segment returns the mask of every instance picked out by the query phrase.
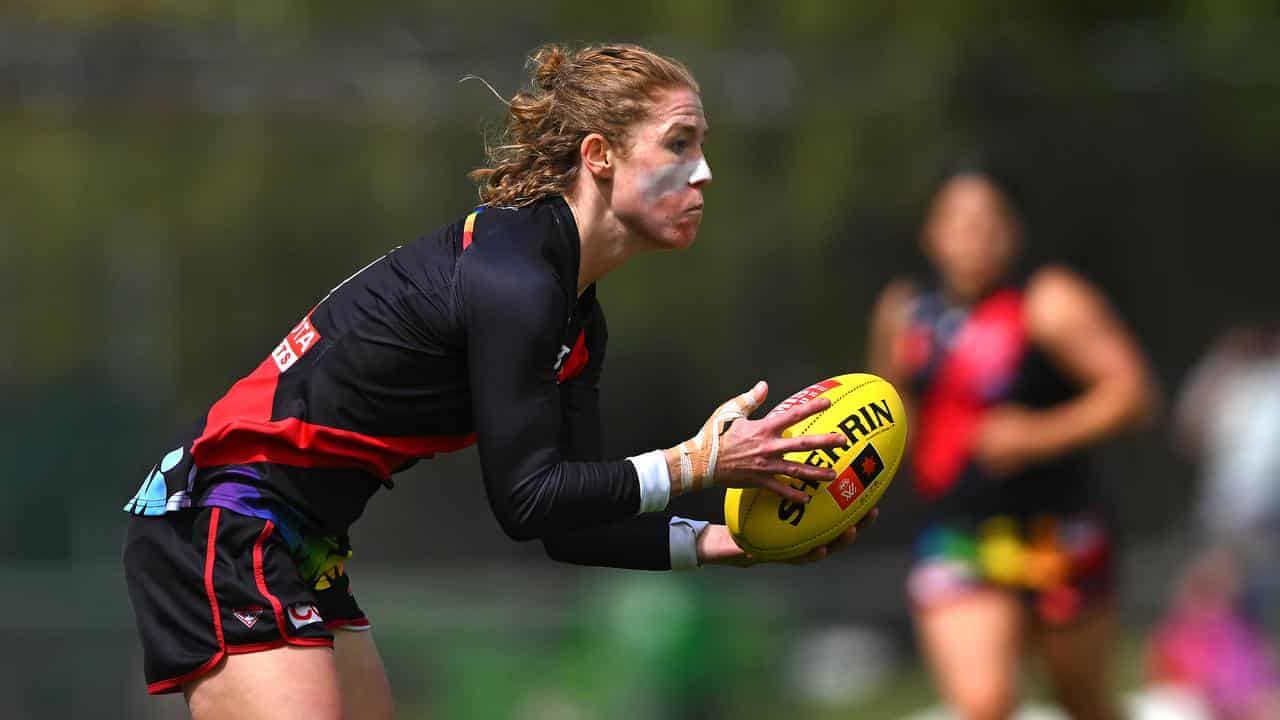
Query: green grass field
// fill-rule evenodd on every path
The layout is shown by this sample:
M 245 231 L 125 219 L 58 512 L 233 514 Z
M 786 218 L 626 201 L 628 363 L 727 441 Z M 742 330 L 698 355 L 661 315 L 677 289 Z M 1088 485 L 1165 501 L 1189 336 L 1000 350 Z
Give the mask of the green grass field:
M 715 718 L 774 720 L 778 718 L 897 720 L 937 705 L 938 697 L 918 660 L 901 647 L 896 657 L 845 668 L 851 678 L 871 672 L 877 677 L 859 697 L 821 704 L 808 700 L 787 674 L 786 661 L 796 644 L 776 639 L 797 637 L 749 602 L 734 605 L 688 602 L 668 577 L 639 575 L 640 580 L 594 586 L 576 602 L 543 610 L 531 605 L 404 603 L 404 593 L 391 606 L 378 608 L 376 630 L 403 717 L 548 719 Z M 1141 686 L 1144 629 L 1131 627 L 1118 643 L 1113 656 L 1113 685 L 1118 696 Z M 1034 663 L 1027 663 L 1023 686 L 1026 703 L 1047 703 L 1050 695 Z M 664 607 L 664 613 L 646 615 L 643 607 Z M 822 633 L 820 626 L 810 629 L 810 635 Z

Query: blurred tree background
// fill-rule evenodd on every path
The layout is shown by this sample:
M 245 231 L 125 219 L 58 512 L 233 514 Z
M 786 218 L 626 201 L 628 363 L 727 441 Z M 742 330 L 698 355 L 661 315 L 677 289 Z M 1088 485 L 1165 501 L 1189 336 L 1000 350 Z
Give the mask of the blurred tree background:
M 1230 321 L 1275 317 L 1275 190 L 1280 171 L 1280 14 L 1263 0 L 1112 3 L 942 3 L 688 0 L 520 3 L 131 0 L 10 0 L 0 16 L 0 302 L 0 383 L 6 402 L 0 558 L 10 579 L 0 597 L 9 619 L 0 635 L 54 663 L 47 636 L 57 630 L 90 633 L 95 651 L 66 649 L 110 663 L 135 647 L 115 563 L 126 517 L 118 511 L 179 426 L 193 418 L 260 359 L 321 295 L 371 258 L 462 215 L 477 198 L 466 176 L 501 125 L 503 106 L 472 74 L 509 96 L 525 80 L 525 57 L 541 42 L 634 41 L 685 60 L 700 80 L 712 132 L 706 149 L 715 174 L 699 243 L 680 257 L 646 257 L 601 283 L 612 332 L 603 398 L 608 446 L 618 456 L 685 438 L 716 403 L 766 377 L 778 398 L 819 378 L 861 368 L 869 304 L 890 277 L 923 271 L 915 240 L 925 198 L 944 166 L 980 155 L 1015 179 L 1028 230 L 1027 263 L 1064 260 L 1101 285 L 1141 340 L 1166 388 L 1171 390 L 1209 339 Z M 534 547 L 509 543 L 487 512 L 472 452 L 418 465 L 354 529 L 356 587 L 370 574 L 372 614 L 428 623 L 420 640 L 467 645 L 482 637 L 442 627 L 470 610 L 440 610 L 450 597 L 516 623 L 490 659 L 523 657 L 503 644 L 525 637 L 532 662 L 573 644 L 562 611 L 608 573 L 555 567 Z M 741 612 L 755 618 L 819 613 L 831 622 L 904 621 L 899 572 L 915 506 L 907 482 L 898 483 L 879 526 L 844 557 L 805 571 L 714 572 L 676 583 L 697 603 L 762 587 L 777 605 L 742 603 Z M 1193 468 L 1171 453 L 1163 425 L 1103 452 L 1103 465 L 1129 547 L 1153 546 L 1178 533 L 1195 490 Z M 76 699 L 15 674 L 10 696 L 71 715 L 80 702 L 137 717 L 140 680 L 121 667 Z M 456 669 L 433 663 L 407 634 L 385 641 L 394 669 L 433 667 L 431 701 L 404 691 L 448 717 L 497 717 L 508 710 L 476 711 L 443 688 Z M 545 616 L 474 593 L 519 593 L 526 582 L 544 588 Z M 690 645 L 745 658 L 769 654 L 725 650 L 732 611 Z M 522 717 L 567 717 L 563 698 L 534 691 Z M 1167 578 L 1158 574 L 1125 601 L 1137 608 L 1157 603 Z M 715 514 L 718 497 L 686 501 L 691 514 Z M 711 699 L 672 700 L 714 714 Z M 756 678 L 738 666 L 723 677 Z

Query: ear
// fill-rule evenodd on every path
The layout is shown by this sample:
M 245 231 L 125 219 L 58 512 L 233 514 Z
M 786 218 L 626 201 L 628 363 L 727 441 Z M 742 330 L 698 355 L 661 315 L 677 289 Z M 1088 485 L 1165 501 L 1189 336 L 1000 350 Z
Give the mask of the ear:
M 580 145 L 580 159 L 582 167 L 596 179 L 607 180 L 612 178 L 614 163 L 614 153 L 608 140 L 599 133 L 590 133 L 582 141 Z

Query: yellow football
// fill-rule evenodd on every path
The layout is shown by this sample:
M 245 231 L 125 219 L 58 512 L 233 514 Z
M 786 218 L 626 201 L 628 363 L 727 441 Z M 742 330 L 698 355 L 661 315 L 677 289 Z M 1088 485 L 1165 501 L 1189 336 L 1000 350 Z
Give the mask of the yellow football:
M 769 414 L 777 413 L 820 397 L 829 399 L 830 407 L 785 429 L 783 437 L 838 432 L 848 438 L 844 447 L 787 453 L 786 460 L 835 469 L 836 480 L 821 483 L 784 477 L 794 487 L 805 491 L 811 498 L 808 504 L 789 501 L 765 489 L 728 489 L 725 501 L 726 523 L 736 542 L 748 553 L 762 560 L 780 560 L 802 555 L 817 547 L 831 542 L 873 508 L 891 482 L 900 465 L 906 444 L 908 425 L 903 402 L 892 384 L 877 376 L 860 372 L 837 376 L 812 385 L 781 402 Z

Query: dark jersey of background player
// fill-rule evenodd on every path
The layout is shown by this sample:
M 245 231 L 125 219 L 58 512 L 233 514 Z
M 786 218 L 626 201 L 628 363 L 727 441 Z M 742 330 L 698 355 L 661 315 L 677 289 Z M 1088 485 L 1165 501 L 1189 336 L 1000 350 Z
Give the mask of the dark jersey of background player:
M 670 568 L 668 515 L 643 512 L 643 488 L 630 461 L 601 462 L 598 384 L 606 352 L 607 328 L 593 285 L 577 296 L 579 240 L 573 214 L 558 195 L 525 208 L 487 208 L 386 254 L 340 284 L 315 306 L 254 371 L 239 381 L 213 405 L 199 426 L 164 460 L 125 509 L 145 516 L 190 506 L 213 506 L 271 520 L 288 536 L 304 527 L 343 537 L 372 494 L 417 460 L 478 443 L 488 500 L 505 531 L 514 538 L 542 537 L 552 555 L 565 561 L 654 569 Z M 592 528 L 611 541 L 601 545 L 576 532 Z
M 915 408 L 911 456 L 917 490 L 927 503 L 925 526 L 917 541 L 917 559 L 907 579 L 910 608 L 922 652 L 946 702 L 963 717 L 1009 717 L 1017 707 L 1018 660 L 1023 648 L 1034 649 L 1044 662 L 1054 694 L 1071 716 L 1101 720 L 1116 717 L 1107 686 L 1106 660 L 1109 655 L 1115 609 L 1107 601 L 1110 547 L 1092 472 L 1082 453 L 1089 447 L 1136 424 L 1149 410 L 1152 395 L 1144 361 L 1133 339 L 1089 282 L 1060 265 L 1041 267 L 1020 280 L 1010 275 L 1021 237 L 1021 223 L 1003 187 L 983 171 L 964 171 L 948 176 L 933 195 L 920 238 L 935 275 L 932 283 L 894 282 L 882 294 L 875 316 L 871 347 L 872 366 L 897 382 Z
M 976 576 L 1041 593 L 1035 608 L 1043 619 L 1063 621 L 1074 615 L 1081 605 L 1081 589 L 1097 592 L 1105 587 L 1109 555 L 1096 480 L 1083 450 L 1077 449 L 1040 461 L 1003 478 L 993 473 L 975 456 L 975 439 L 988 408 L 1011 404 L 1033 409 L 1049 409 L 1074 398 L 1080 391 L 1079 382 L 1063 373 L 1028 337 L 1025 324 L 1023 282 L 998 285 L 967 307 L 953 303 L 936 283 L 921 286 L 910 305 L 899 351 L 917 407 L 911 462 L 917 492 L 929 503 L 918 549 L 925 564 L 937 561 L 970 566 Z M 1018 543 L 1031 543 L 1044 556 L 1042 566 L 1030 571 L 1025 564 L 993 558 L 989 544 L 1015 538 Z M 913 599 L 927 603 L 930 594 L 953 592 L 927 570 L 913 577 Z

